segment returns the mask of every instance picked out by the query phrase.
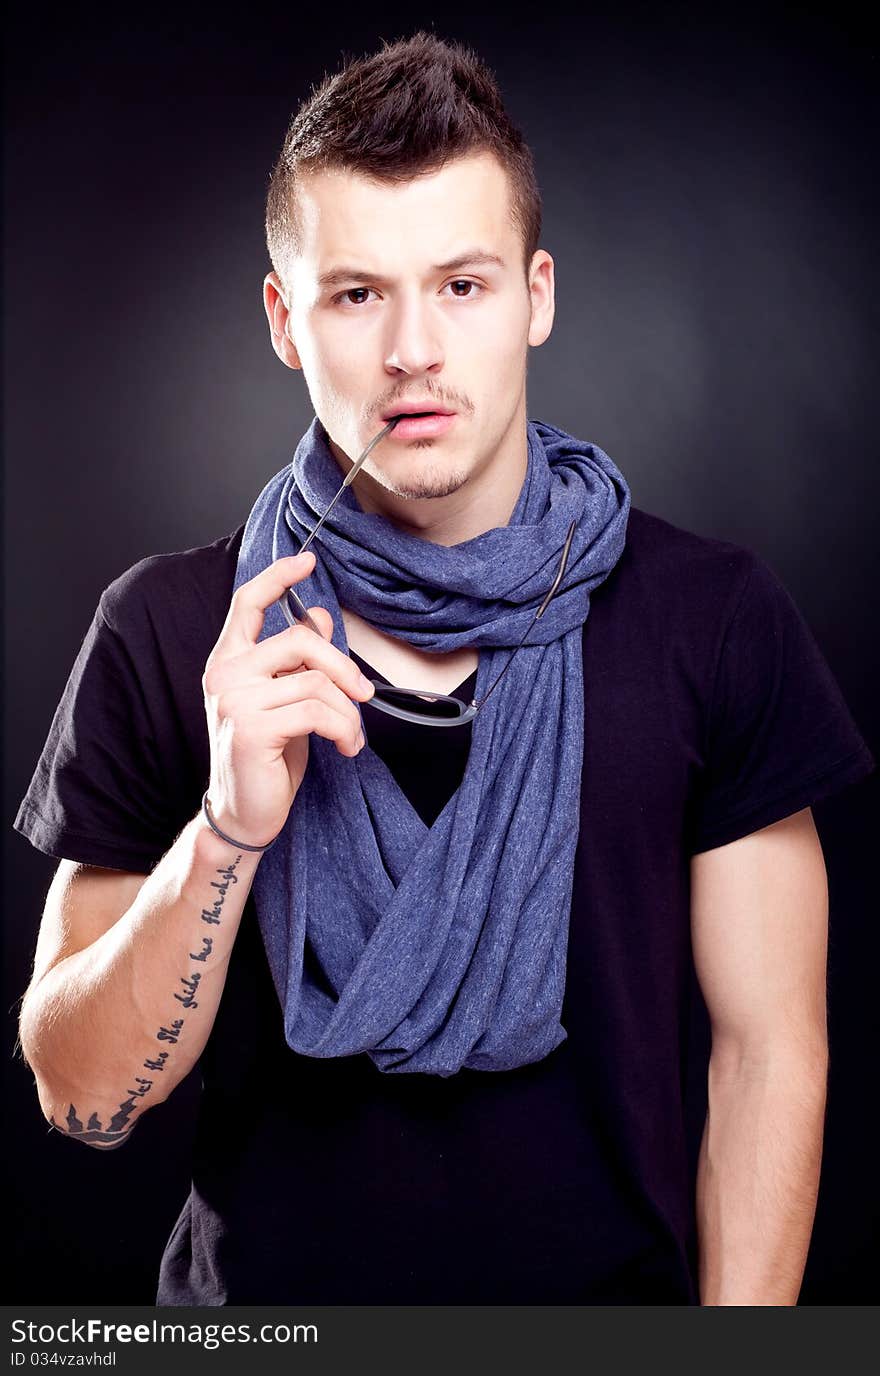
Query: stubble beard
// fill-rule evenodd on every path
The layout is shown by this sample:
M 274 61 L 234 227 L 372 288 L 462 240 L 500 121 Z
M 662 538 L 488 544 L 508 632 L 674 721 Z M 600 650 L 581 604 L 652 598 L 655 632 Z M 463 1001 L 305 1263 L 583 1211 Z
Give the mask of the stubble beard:
M 444 470 L 441 465 L 434 463 L 427 463 L 419 472 L 397 481 L 390 478 L 387 472 L 376 473 L 376 479 L 390 493 L 403 499 L 413 500 L 446 497 L 458 491 L 468 479 L 468 473 L 462 469 Z M 412 449 L 430 450 L 433 446 L 433 440 L 413 440 L 408 447 Z

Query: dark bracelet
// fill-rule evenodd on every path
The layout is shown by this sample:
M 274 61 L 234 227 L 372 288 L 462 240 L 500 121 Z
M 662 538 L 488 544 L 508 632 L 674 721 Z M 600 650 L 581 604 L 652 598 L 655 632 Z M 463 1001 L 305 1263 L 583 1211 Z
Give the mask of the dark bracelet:
M 240 842 L 226 835 L 216 824 L 211 813 L 207 789 L 202 798 L 202 810 L 212 830 L 222 839 L 238 849 L 254 852 L 261 852 L 267 850 L 277 840 L 277 836 L 271 841 L 262 846 L 255 846 Z

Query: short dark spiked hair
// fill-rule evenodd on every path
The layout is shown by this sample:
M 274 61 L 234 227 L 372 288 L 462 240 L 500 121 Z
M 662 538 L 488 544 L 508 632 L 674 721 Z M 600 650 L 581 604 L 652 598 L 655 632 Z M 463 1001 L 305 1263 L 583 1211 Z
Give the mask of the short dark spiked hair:
M 352 171 L 392 185 L 438 171 L 454 158 L 485 151 L 493 153 L 507 173 L 510 190 L 510 219 L 522 237 L 525 274 L 538 245 L 542 220 L 542 204 L 531 151 L 507 114 L 493 73 L 473 50 L 420 30 L 408 38 L 387 43 L 374 54 L 346 61 L 341 71 L 324 79 L 293 117 L 269 183 L 266 212 L 266 241 L 273 267 L 285 284 L 287 263 L 301 250 L 295 195 L 298 174 L 329 169 Z

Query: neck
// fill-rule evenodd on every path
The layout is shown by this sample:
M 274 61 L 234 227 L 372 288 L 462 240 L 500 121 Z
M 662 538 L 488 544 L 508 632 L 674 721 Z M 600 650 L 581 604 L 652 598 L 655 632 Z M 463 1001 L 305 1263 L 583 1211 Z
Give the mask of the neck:
M 490 456 L 478 464 L 455 491 L 444 496 L 409 498 L 390 491 L 362 469 L 354 480 L 352 487 L 362 511 L 384 516 L 404 531 L 442 546 L 452 546 L 476 537 L 486 531 L 507 525 L 518 500 L 526 474 L 528 455 L 524 401 L 515 417 Z M 348 472 L 353 462 L 328 436 L 330 447 L 343 474 Z

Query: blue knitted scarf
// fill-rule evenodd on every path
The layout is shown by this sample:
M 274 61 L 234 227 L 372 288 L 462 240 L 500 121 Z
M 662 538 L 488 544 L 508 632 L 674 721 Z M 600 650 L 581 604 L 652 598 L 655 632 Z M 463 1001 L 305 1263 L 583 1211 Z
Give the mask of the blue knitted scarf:
M 382 760 L 366 745 L 355 759 L 340 755 L 334 743 L 312 733 L 307 769 L 282 833 L 262 858 L 251 889 L 272 976 L 283 1010 L 286 1042 L 296 1053 L 322 1058 L 367 1053 L 380 1071 L 453 1075 L 461 1069 L 507 1070 L 542 1059 L 568 1036 L 561 1023 L 584 742 L 582 633 L 592 590 L 608 576 L 623 551 L 631 496 L 623 475 L 602 450 L 544 422 L 527 421 L 527 473 L 509 523 L 448 548 L 403 531 L 386 517 L 361 511 L 352 487 L 346 488 L 315 541 L 315 572 L 296 587 L 306 606 L 323 605 L 333 617 L 335 646 L 349 653 L 340 607 L 348 607 L 383 631 L 431 653 L 478 647 L 477 698 L 481 698 L 508 660 L 554 580 L 570 522 L 577 523 L 563 583 L 474 723 L 463 781 L 432 826 L 426 826 Z M 295 553 L 329 505 L 343 478 L 317 416 L 300 441 L 291 464 L 268 481 L 247 519 L 234 582 L 236 588 L 281 556 Z M 266 612 L 261 640 L 288 627 L 276 603 Z

